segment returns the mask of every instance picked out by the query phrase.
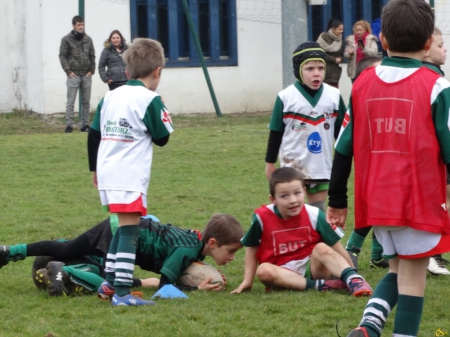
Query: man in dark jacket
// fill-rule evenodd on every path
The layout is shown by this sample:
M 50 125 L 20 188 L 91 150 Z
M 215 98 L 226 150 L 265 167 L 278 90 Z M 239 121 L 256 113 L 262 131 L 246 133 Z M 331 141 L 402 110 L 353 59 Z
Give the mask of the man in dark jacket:
M 66 126 L 65 133 L 71 133 L 73 130 L 73 123 L 74 105 L 78 89 L 81 89 L 83 104 L 81 120 L 79 122 L 80 132 L 89 132 L 89 121 L 90 101 L 92 77 L 95 71 L 95 52 L 92 40 L 84 31 L 84 19 L 79 16 L 75 16 L 72 20 L 73 29 L 69 34 L 62 38 L 61 43 L 59 56 L 62 67 L 67 75 L 67 85 Z

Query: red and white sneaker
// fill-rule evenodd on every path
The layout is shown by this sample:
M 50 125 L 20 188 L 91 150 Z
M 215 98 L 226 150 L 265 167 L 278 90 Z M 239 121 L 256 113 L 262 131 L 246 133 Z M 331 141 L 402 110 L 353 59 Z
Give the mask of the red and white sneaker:
M 353 278 L 350 282 L 349 286 L 350 294 L 355 297 L 371 296 L 373 292 L 372 288 L 370 286 L 366 281 L 361 278 Z

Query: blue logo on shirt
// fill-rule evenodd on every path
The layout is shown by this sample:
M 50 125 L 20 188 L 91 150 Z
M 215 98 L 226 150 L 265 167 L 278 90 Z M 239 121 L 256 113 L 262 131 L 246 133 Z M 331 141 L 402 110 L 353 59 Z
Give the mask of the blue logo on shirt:
M 308 150 L 312 153 L 318 154 L 322 152 L 322 140 L 319 133 L 318 132 L 314 132 L 308 137 L 307 144 Z

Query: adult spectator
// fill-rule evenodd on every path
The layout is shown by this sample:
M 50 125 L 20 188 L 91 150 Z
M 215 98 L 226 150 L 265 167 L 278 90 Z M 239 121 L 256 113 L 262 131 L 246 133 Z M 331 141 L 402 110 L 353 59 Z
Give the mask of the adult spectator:
M 81 89 L 82 99 L 82 109 L 81 120 L 79 120 L 80 132 L 89 132 L 89 123 L 90 101 L 92 80 L 92 76 L 95 71 L 95 52 L 92 40 L 84 31 L 84 19 L 79 16 L 74 16 L 72 20 L 73 30 L 61 40 L 60 52 L 59 56 L 62 68 L 67 73 L 67 79 L 66 83 L 67 87 L 66 125 L 65 133 L 70 133 L 73 131 L 74 113 L 74 105 L 78 89 Z
M 101 55 L 98 68 L 100 77 L 104 83 L 107 83 L 111 91 L 120 86 L 124 85 L 128 79 L 126 73 L 126 65 L 121 57 L 123 53 L 128 47 L 125 40 L 119 30 L 113 30 L 104 44 L 104 49 Z
M 347 71 L 348 75 L 352 81 L 352 83 L 354 82 L 356 73 L 356 66 L 358 62 L 367 56 L 377 56 L 378 50 L 377 41 L 379 40 L 372 33 L 370 25 L 366 20 L 360 20 L 355 23 L 353 27 L 353 35 L 348 36 L 345 41 L 346 45 L 344 56 L 346 58 L 349 60 Z
M 342 38 L 344 27 L 342 22 L 331 18 L 328 22 L 326 32 L 321 33 L 317 41 L 320 45 L 325 51 L 327 56 L 326 59 L 326 72 L 324 82 L 334 87 L 338 88 L 338 86 L 342 71 L 342 68 L 338 65 L 342 62 L 343 56 L 343 42 Z

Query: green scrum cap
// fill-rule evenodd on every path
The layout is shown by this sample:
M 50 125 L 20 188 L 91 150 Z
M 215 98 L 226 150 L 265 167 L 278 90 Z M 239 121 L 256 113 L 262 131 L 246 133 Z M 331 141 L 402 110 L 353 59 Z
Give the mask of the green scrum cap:
M 304 83 L 302 78 L 301 69 L 304 64 L 309 61 L 318 61 L 323 62 L 326 66 L 326 54 L 324 50 L 318 43 L 314 42 L 304 42 L 296 48 L 292 56 L 293 61 L 293 65 L 294 75 L 300 83 Z

